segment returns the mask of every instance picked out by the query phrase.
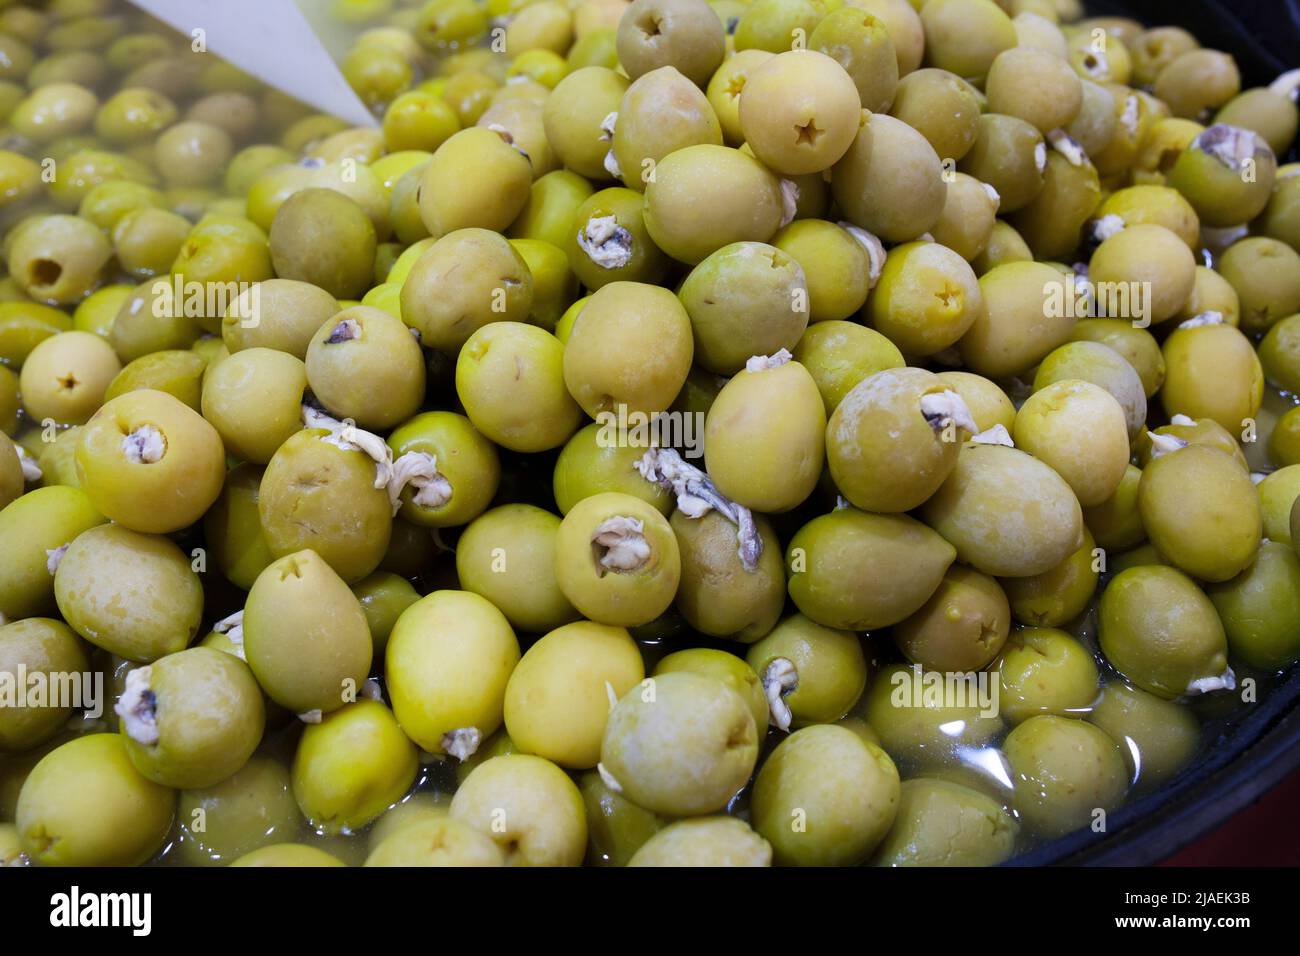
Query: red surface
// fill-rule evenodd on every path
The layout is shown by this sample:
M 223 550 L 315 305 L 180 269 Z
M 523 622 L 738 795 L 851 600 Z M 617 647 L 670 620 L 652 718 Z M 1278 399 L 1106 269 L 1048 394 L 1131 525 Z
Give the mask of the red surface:
M 1164 866 L 1300 866 L 1300 771 L 1289 777 L 1255 803 L 1197 842 L 1165 861 Z

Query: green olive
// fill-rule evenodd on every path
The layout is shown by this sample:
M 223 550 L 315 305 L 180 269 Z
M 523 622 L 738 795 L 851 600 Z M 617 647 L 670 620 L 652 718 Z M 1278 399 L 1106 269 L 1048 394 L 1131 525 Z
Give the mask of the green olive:
M 546 330 L 519 322 L 493 322 L 475 331 L 465 342 L 456 361 L 456 390 L 474 426 L 497 444 L 514 451 L 529 453 L 544 451 L 564 444 L 582 421 L 582 410 L 566 388 L 564 370 L 566 347 Z
M 228 866 L 239 867 L 337 867 L 347 865 L 336 857 L 315 847 L 303 844 L 287 843 L 275 843 L 249 852 L 231 862 Z
M 423 174 L 419 203 L 421 216 L 431 236 L 439 237 L 459 229 L 472 227 L 500 231 L 509 226 L 527 201 L 533 177 L 531 164 L 527 156 L 499 133 L 485 127 L 474 127 L 456 132 L 438 147 Z M 448 183 L 461 183 L 459 188 L 448 188 Z
M 1235 578 L 1223 583 L 1212 585 L 1206 590 L 1222 621 L 1231 653 L 1252 666 L 1271 671 L 1286 667 L 1300 657 L 1300 586 L 1300 559 L 1293 548 L 1276 540 L 1265 540 L 1251 565 Z
M 183 217 L 162 209 L 143 208 L 128 212 L 113 227 L 113 252 L 122 268 L 137 278 L 144 278 L 168 271 L 181 252 L 181 247 L 190 233 L 190 222 Z
M 509 233 L 512 238 L 533 239 L 544 241 L 562 250 L 566 250 L 571 225 L 578 208 L 595 193 L 592 184 L 572 170 L 566 169 L 551 172 L 535 180 L 531 188 L 529 200 L 511 227 Z M 398 202 L 395 191 L 394 206 Z M 554 100 L 553 94 L 547 102 Z
M 33 348 L 41 341 L 59 332 L 71 330 L 73 326 L 72 320 L 61 310 L 34 302 L 27 301 L 10 301 L 0 302 L 0 359 L 8 368 L 19 369 Z
M 1067 717 L 1080 717 L 1085 715 L 1097 697 L 1099 676 L 1098 669 L 1089 650 L 1064 632 L 1052 628 L 1022 628 L 1012 633 L 993 669 L 1000 682 L 1000 707 L 1002 715 L 1015 725 L 1036 714 L 1049 713 Z
M 944 538 L 908 515 L 878 515 L 845 508 L 812 519 L 795 534 L 787 547 L 788 591 L 801 612 L 823 626 L 851 630 L 872 630 L 900 622 L 921 608 L 936 590 L 957 552 Z
M 960 371 L 942 371 L 936 374 L 941 381 L 959 396 L 966 405 L 979 432 L 987 431 L 1000 424 L 1010 432 L 1014 425 L 1016 407 L 1007 394 L 999 385 L 981 375 Z
M 214 334 L 220 331 L 233 289 L 251 293 L 250 285 L 273 278 L 273 260 L 266 235 L 260 227 L 242 216 L 208 213 L 201 218 L 181 244 L 169 269 L 173 276 L 171 284 L 177 291 L 172 293 L 173 308 L 195 318 L 205 331 Z M 204 290 L 204 296 L 195 296 L 191 290 L 197 287 Z
M 644 283 L 612 282 L 595 291 L 579 314 L 564 345 L 562 366 L 565 386 L 586 412 L 594 418 L 602 413 L 636 412 L 650 415 L 667 409 L 682 387 L 691 364 L 693 345 L 690 317 L 680 301 L 667 290 Z
M 369 455 L 350 443 L 345 446 L 326 441 L 332 432 L 314 428 L 297 431 L 279 446 L 268 464 L 259 489 L 258 508 L 266 543 L 278 558 L 309 548 L 322 558 L 347 582 L 358 581 L 376 569 L 388 547 L 392 524 L 392 508 L 385 488 L 375 488 L 376 464 Z
M 412 794 L 383 813 L 368 829 L 367 844 L 372 853 L 387 839 L 410 826 L 421 825 L 431 820 L 440 820 L 448 817 L 451 794 L 436 791 L 432 792 L 423 791 Z
M 730 652 L 705 648 L 690 648 L 664 656 L 655 666 L 654 675 L 676 671 L 689 671 L 721 680 L 742 696 L 748 703 L 757 728 L 761 730 L 767 726 L 769 715 L 769 704 L 761 679 L 746 660 Z
M 263 469 L 245 462 L 228 472 L 222 495 L 206 514 L 204 520 L 205 540 L 217 569 L 232 583 L 244 590 L 250 589 L 257 577 L 274 559 L 263 533 L 258 512 L 258 499 Z
M 6 366 L 0 366 L 0 431 L 9 436 L 17 435 L 19 420 L 20 399 L 18 389 L 19 377 Z
M 809 321 L 808 288 L 801 265 L 779 249 L 763 243 L 743 242 L 722 247 L 694 268 L 678 292 L 689 316 L 695 343 L 694 360 L 700 366 L 721 375 L 732 375 L 744 368 L 749 357 L 795 348 Z
M 279 558 L 261 571 L 249 592 L 243 613 L 243 644 L 245 657 L 260 685 L 275 702 L 296 713 L 334 711 L 355 698 L 368 674 L 372 655 L 372 641 L 359 603 L 343 581 L 315 552 L 305 550 Z
M 650 184 L 658 181 L 658 165 L 674 152 L 697 145 L 722 146 L 721 126 L 702 89 L 669 64 L 650 71 L 636 78 L 626 89 L 617 108 L 617 116 L 610 144 L 613 162 L 605 158 L 603 178 L 612 170 L 630 189 L 647 193 Z
M 900 793 L 898 771 L 886 752 L 845 728 L 832 725 L 819 725 L 799 730 L 777 746 L 758 773 L 751 802 L 755 830 L 772 844 L 775 861 L 780 865 L 818 866 L 851 865 L 865 861 L 887 833 L 897 814 Z
M 258 283 L 242 293 L 229 305 L 222 321 L 221 334 L 226 345 L 232 354 L 244 349 L 262 347 L 284 351 L 303 361 L 314 334 L 340 310 L 340 305 L 329 293 L 309 283 L 290 279 L 269 279 Z
M 376 843 L 365 863 L 366 867 L 416 867 L 447 866 L 458 867 L 481 866 L 491 867 L 504 865 L 505 856 L 501 849 L 487 836 L 458 820 L 443 815 L 435 819 L 421 820 L 408 824 L 385 840 Z
M 539 238 L 512 238 L 511 244 L 524 260 L 534 278 L 534 301 L 529 316 L 529 323 L 551 333 L 571 303 L 578 297 L 579 283 L 569 264 L 561 243 L 552 243 Z
M 1038 391 L 1056 383 L 1073 380 L 1087 382 L 1099 387 L 1110 393 L 1124 411 L 1130 440 L 1136 440 L 1145 429 L 1148 407 L 1143 380 L 1123 352 L 1106 344 L 1090 341 L 1071 341 L 1056 348 L 1044 357 L 1033 377 L 1033 389 Z
M 1247 222 L 1263 211 L 1269 200 L 1275 180 L 1277 162 L 1273 152 L 1264 139 L 1253 132 L 1217 122 L 1200 133 L 1178 157 L 1168 175 L 1168 185 L 1178 190 L 1194 207 L 1203 225 L 1218 228 L 1236 226 Z
M 1138 788 L 1149 789 L 1172 776 L 1188 764 L 1201 748 L 1202 732 L 1196 716 L 1190 708 L 1129 686 L 1121 681 L 1111 681 L 1106 684 L 1098 701 L 1087 718 L 1120 744 L 1133 781 Z
M 220 437 L 214 428 L 190 407 L 166 392 L 146 389 L 123 394 L 105 403 L 87 422 L 76 450 L 77 473 L 93 505 L 108 518 L 139 532 L 165 533 L 178 530 L 196 522 L 220 494 L 225 472 L 225 455 Z
M 843 399 L 832 414 L 826 430 L 826 446 L 831 476 L 840 492 L 855 506 L 866 511 L 900 513 L 913 509 L 931 497 L 956 466 L 964 435 L 973 435 L 974 425 L 962 399 L 933 374 L 913 367 L 883 370 L 857 384 Z
M 1292 544 L 1290 517 L 1294 503 L 1300 495 L 1300 468 L 1284 467 L 1271 473 L 1257 484 L 1263 522 L 1263 535 L 1267 539 L 1285 544 Z
M 436 411 L 419 414 L 402 424 L 389 435 L 388 443 L 396 460 L 408 455 L 430 457 L 439 477 L 422 484 L 410 483 L 401 492 L 401 516 L 414 524 L 439 528 L 466 524 L 483 512 L 496 494 L 500 478 L 500 462 L 496 447 L 476 429 L 466 417 L 449 411 Z
M 600 754 L 600 768 L 608 786 L 647 810 L 679 816 L 708 814 L 722 809 L 748 780 L 758 756 L 757 732 L 748 703 L 722 680 L 687 671 L 672 671 L 646 680 L 626 693 L 609 713 Z
M 292 767 L 292 788 L 299 807 L 313 826 L 326 833 L 348 833 L 364 827 L 402 797 L 415 781 L 418 765 L 416 748 L 400 729 L 390 710 L 377 700 L 359 700 L 323 716 L 319 723 L 307 725 L 299 742 Z
M 498 507 L 476 518 L 461 535 L 456 550 L 457 573 L 462 587 L 487 598 L 505 614 L 515 628 L 526 632 L 544 633 L 573 620 L 578 614 L 559 589 L 552 564 L 555 540 L 560 524 L 559 518 L 532 505 L 512 504 Z
M 115 523 L 91 527 L 74 538 L 60 557 L 54 577 L 54 593 L 61 615 L 76 632 L 98 647 L 131 660 L 149 662 L 185 648 L 197 634 L 203 607 L 203 588 L 188 556 L 166 537 L 139 533 Z
M 489 323 L 503 321 L 526 322 L 534 301 L 534 282 L 526 262 L 503 236 L 478 227 L 444 233 L 416 260 L 402 287 L 401 308 L 403 321 L 419 332 L 421 345 L 455 354 L 475 331 Z M 474 267 L 468 276 L 463 275 L 467 263 Z
M 452 800 L 450 816 L 487 835 L 504 851 L 507 866 L 576 866 L 582 863 L 587 844 L 587 823 L 583 797 L 575 784 L 561 769 L 543 758 L 524 754 L 493 757 L 479 766 L 462 783 Z
M 600 746 L 612 702 L 634 688 L 644 677 L 644 666 L 637 646 L 625 629 L 581 621 L 562 626 L 544 636 L 526 652 L 510 676 L 504 699 L 504 723 L 512 741 L 521 752 L 537 754 L 563 767 L 582 769 L 594 767 L 600 758 Z
M 877 734 L 885 751 L 897 761 L 923 766 L 953 765 L 958 749 L 978 748 L 991 743 L 1003 730 L 1004 725 L 997 713 L 997 703 L 990 694 L 983 700 L 979 687 L 964 675 L 960 681 L 953 681 L 945 672 L 927 671 L 916 665 L 893 664 L 880 670 L 864 694 L 861 715 Z
M 1049 153 L 1042 188 L 1029 204 L 1011 216 L 1010 221 L 1039 260 L 1067 257 L 1077 247 L 1082 228 L 1095 211 L 1102 197 L 1097 168 L 1089 161 L 1076 165 L 1062 153 L 1054 150 Z
M 1152 398 L 1163 384 L 1166 372 L 1164 358 L 1159 345 L 1148 330 L 1134 327 L 1131 323 L 1106 319 L 1083 319 L 1076 324 L 1071 333 L 1071 339 L 1076 342 L 1092 342 L 1110 347 L 1129 363 L 1138 374 L 1147 398 Z
M 419 594 L 406 579 L 387 571 L 377 571 L 351 587 L 365 615 L 374 646 L 374 655 L 379 658 L 383 655 L 393 626 L 402 612 L 419 599 Z
M 609 179 L 610 175 L 603 164 L 611 148 L 608 135 L 602 129 L 602 123 L 609 114 L 619 111 L 621 102 L 629 84 L 628 78 L 604 66 L 588 66 L 571 72 L 555 86 L 544 105 L 543 118 L 547 140 L 569 170 L 587 179 L 598 181 Z
M 767 242 L 786 221 L 786 195 L 778 178 L 755 159 L 740 151 L 707 142 L 675 150 L 651 168 L 653 174 L 645 189 L 644 225 L 653 243 L 673 258 L 688 264 L 696 264 L 715 251 L 731 243 L 741 241 Z
M 860 697 L 867 683 L 870 668 L 858 637 L 852 632 L 828 628 L 797 614 L 784 620 L 764 638 L 750 647 L 745 659 L 761 679 L 764 690 L 771 701 L 771 723 L 783 730 L 810 724 L 833 723 L 848 714 Z M 766 719 L 759 728 L 766 727 Z
M 556 505 L 561 514 L 566 514 L 580 501 L 595 494 L 615 492 L 639 498 L 652 505 L 667 517 L 675 506 L 672 494 L 657 483 L 645 480 L 634 465 L 644 456 L 647 449 L 634 442 L 619 442 L 605 425 L 593 423 L 576 432 L 561 451 L 556 463 L 552 481 Z
M 34 300 L 54 305 L 75 304 L 101 284 L 112 250 L 105 236 L 87 220 L 68 215 L 48 215 L 31 220 L 7 237 L 7 262 L 9 273 L 24 292 Z
M 147 861 L 162 846 L 171 826 L 176 803 L 175 792 L 141 776 L 131 764 L 123 738 L 115 734 L 92 734 L 72 740 L 50 752 L 29 775 L 19 796 L 16 819 L 23 850 L 38 865 L 89 866 L 135 866 Z
M 229 453 L 249 462 L 263 465 L 269 462 L 281 445 L 301 429 L 302 399 L 308 384 L 307 372 L 302 362 L 290 354 L 267 348 L 251 348 L 235 353 L 203 377 L 201 404 L 203 415 L 216 429 Z
M 276 274 L 281 278 L 310 282 L 338 298 L 352 298 L 362 293 L 369 285 L 376 245 L 375 228 L 360 205 L 340 192 L 323 188 L 309 188 L 296 193 L 284 202 L 276 212 L 269 231 L 270 251 Z
M 678 821 L 662 828 L 642 844 L 626 865 L 636 867 L 702 867 L 735 866 L 764 867 L 772 865 L 772 847 L 743 821 L 734 817 L 718 816 Z
M 146 777 L 167 786 L 183 789 L 207 788 L 231 776 L 245 764 L 262 739 L 265 717 L 261 691 L 247 665 L 233 656 L 204 647 L 195 647 L 165 656 L 127 675 L 124 694 L 116 707 L 131 763 Z
M 1101 568 L 1104 563 L 1104 552 L 1099 554 L 1089 526 L 1084 524 L 1082 546 L 1054 568 L 1039 575 L 1007 578 L 1002 582 L 1014 616 L 1022 624 L 1037 627 L 1061 627 L 1074 620 L 1087 609 L 1096 591 Z M 1137 517 L 1135 509 L 1131 517 Z M 1085 521 L 1089 513 L 1085 510 Z
M 728 519 L 713 510 L 696 519 L 676 509 L 669 520 L 677 540 L 682 567 L 675 605 L 687 622 L 702 634 L 750 643 L 770 631 L 780 617 L 785 602 L 785 582 L 778 539 L 768 520 L 760 515 L 754 516 L 755 532 L 761 543 L 761 550 L 754 567 L 748 567 L 737 543 L 738 528 Z
M 181 792 L 177 814 L 177 827 L 180 837 L 174 845 L 174 851 L 185 864 L 190 866 L 224 864 L 247 853 L 296 834 L 301 818 L 291 793 L 289 774 L 279 762 L 268 757 L 254 756 L 238 771 L 216 785 Z
M 1118 487 L 1125 474 L 1129 457 L 1129 439 L 1124 409 L 1106 390 L 1091 383 L 1079 380 L 1066 380 L 1053 383 L 1034 393 L 1019 409 L 1012 432 L 1016 445 L 1050 466 L 1070 485 L 1082 507 L 1092 506 L 1107 500 Z
M 341 311 L 317 330 L 308 347 L 305 361 L 307 382 L 316 398 L 335 416 L 354 420 L 365 428 L 379 430 L 388 429 L 407 419 L 420 408 L 425 390 L 425 363 L 420 347 L 403 323 L 382 310 L 361 306 Z M 392 377 L 388 387 L 380 391 L 370 385 L 380 374 Z
M 636 0 L 618 23 L 617 48 L 619 59 L 633 79 L 667 63 L 673 65 L 699 86 L 703 86 L 724 59 L 725 35 L 721 21 L 709 5 L 699 0 Z
M 814 490 L 822 469 L 826 435 L 824 404 L 812 375 L 796 361 L 782 361 L 782 352 L 770 358 L 753 361 L 728 382 L 710 408 L 705 423 L 704 446 L 708 472 L 721 494 L 749 508 L 766 513 L 789 511 L 805 500 Z
M 645 197 L 634 189 L 611 187 L 587 196 L 563 225 L 563 246 L 574 273 L 586 288 L 594 291 L 615 281 L 659 282 L 668 271 L 669 259 L 647 232 L 644 215 Z
M 1083 529 L 1081 508 L 1072 490 L 1053 469 L 1022 451 L 1000 445 L 968 443 L 963 446 L 956 466 L 938 491 L 920 508 L 923 519 L 957 549 L 957 557 L 984 573 L 1002 577 L 1022 577 L 1045 573 L 1058 565 L 1081 546 Z
M 84 646 L 71 629 L 59 621 L 42 617 L 30 617 L 0 625 L 0 671 L 8 679 L 4 682 L 21 695 L 19 707 L 11 704 L 0 711 L 0 752 L 6 753 L 29 750 L 54 737 L 73 715 L 73 707 L 63 702 L 53 691 L 71 675 L 89 675 L 88 661 Z M 47 698 L 40 688 L 46 688 Z
M 855 81 L 836 59 L 813 48 L 781 52 L 756 67 L 748 77 L 740 97 L 739 116 L 742 133 L 758 159 L 775 172 L 788 176 L 823 172 L 839 160 L 849 148 L 855 137 L 862 104 Z M 812 130 L 821 130 L 821 135 L 810 134 Z
M 736 50 L 761 49 L 776 53 L 790 49 L 795 36 L 807 36 L 825 14 L 825 8 L 815 0 L 758 0 L 744 9 L 733 31 Z
M 1053 297 L 1066 287 L 1061 274 L 1043 262 L 1010 262 L 995 267 L 979 278 L 979 292 L 984 305 L 957 344 L 963 364 L 969 371 L 995 379 L 1026 373 L 1055 349 L 1067 341 L 1074 321 L 1067 311 L 1053 309 Z
M 204 332 L 196 319 L 186 314 L 183 304 L 176 302 L 171 281 L 147 280 L 134 288 L 120 303 L 115 315 L 111 319 L 107 332 L 109 341 L 124 364 L 161 350 L 188 350 Z
M 53 443 L 42 443 L 44 447 L 39 452 L 37 461 L 42 473 L 41 483 L 47 487 L 60 485 L 70 487 L 81 488 L 82 482 L 77 472 L 76 461 L 76 451 L 81 439 L 82 426 L 73 426 L 59 432 Z
M 385 674 L 394 712 L 403 731 L 425 751 L 437 754 L 450 753 L 463 760 L 502 724 L 506 685 L 521 656 L 518 642 L 504 615 L 485 599 L 469 592 L 445 590 L 428 594 L 402 612 L 391 633 L 385 655 Z
M 978 319 L 983 308 L 981 286 L 971 268 L 954 250 L 939 242 L 918 241 L 897 246 L 889 252 L 867 307 L 872 325 L 907 354 L 919 356 L 932 355 L 957 343 Z
M 913 778 L 901 783 L 895 823 L 873 857 L 873 865 L 896 867 L 921 866 L 994 866 L 1008 859 L 1013 853 L 1019 830 L 1019 824 L 998 802 L 985 794 L 951 781 L 932 778 Z
M 681 572 L 680 552 L 673 530 L 661 513 L 641 499 L 618 493 L 602 493 L 582 499 L 567 512 L 555 539 L 555 573 L 559 588 L 578 611 L 597 622 L 614 626 L 632 627 L 651 622 L 671 605 L 679 584 Z
M 149 141 L 177 119 L 177 106 L 166 96 L 152 89 L 138 87 L 121 89 L 101 105 L 94 118 L 95 130 L 102 139 L 120 145 L 127 145 Z
M 1099 644 L 1108 661 L 1139 688 L 1168 699 L 1232 684 L 1227 665 L 1227 645 L 1224 628 L 1212 603 L 1192 580 L 1174 568 L 1152 565 L 1127 568 L 1114 578 L 1103 593 L 1099 608 Z
M 795 361 L 804 366 L 813 378 L 821 394 L 828 419 L 851 390 L 864 380 L 882 370 L 903 367 L 905 363 L 902 354 L 888 338 L 876 331 L 848 321 L 827 320 L 816 322 L 806 330 L 793 350 Z
M 1191 445 L 1155 458 L 1143 470 L 1138 493 L 1139 514 L 1151 542 L 1180 569 L 1203 580 L 1214 582 L 1229 580 L 1250 564 L 1260 545 L 1263 529 L 1259 496 L 1249 477 L 1231 456 L 1213 446 Z
M 54 590 L 54 574 L 50 571 L 51 554 L 68 545 L 83 532 L 104 522 L 104 517 L 96 511 L 86 494 L 79 489 L 58 485 L 36 489 L 18 498 L 0 511 L 0 536 L 6 543 L 6 552 L 0 563 L 0 613 L 12 621 L 49 614 L 55 609 Z
M 1107 317 L 1152 323 L 1161 323 L 1176 316 L 1186 304 L 1194 288 L 1196 263 L 1192 251 L 1183 239 L 1162 225 L 1154 224 L 1130 223 L 1121 231 L 1103 241 L 1093 254 L 1089 264 L 1089 280 L 1105 288 L 1135 288 L 1140 284 L 1144 289 L 1144 307 L 1140 312 L 1131 301 L 1128 310 L 1107 308 Z
M 191 350 L 164 350 L 143 356 L 127 364 L 110 382 L 104 394 L 105 401 L 109 401 L 127 392 L 145 389 L 153 389 L 171 394 L 196 411 L 201 410 L 201 393 L 208 362 L 201 353 Z
M 892 636 L 899 649 L 909 660 L 930 670 L 947 671 L 978 671 L 983 669 L 998 655 L 1009 634 L 1011 612 L 1006 593 L 995 579 L 968 568 L 954 565 L 947 569 L 938 588 L 920 609 L 892 629 Z
M 1015 784 L 1015 810 L 1026 829 L 1043 837 L 1054 837 L 1099 821 L 1121 804 L 1127 790 L 1128 776 L 1120 748 L 1105 732 L 1087 722 L 1051 715 L 1039 715 L 1026 720 L 1009 734 L 1004 746 Z
M 847 151 L 832 170 L 832 188 L 835 198 L 849 221 L 885 241 L 900 243 L 917 239 L 937 223 L 943 211 L 947 188 L 940 159 L 928 141 L 917 131 L 902 121 L 888 115 L 864 113 L 856 135 Z
M 578 783 L 585 807 L 588 827 L 587 864 L 597 866 L 626 866 L 644 844 L 667 824 L 664 818 L 633 803 L 607 786 L 597 771 L 593 770 L 581 774 Z

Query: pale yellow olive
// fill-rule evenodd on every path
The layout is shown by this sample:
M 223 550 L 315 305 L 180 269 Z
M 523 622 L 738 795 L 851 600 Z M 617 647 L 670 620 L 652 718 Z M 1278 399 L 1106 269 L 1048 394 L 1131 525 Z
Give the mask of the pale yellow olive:
M 520 659 L 519 644 L 505 616 L 484 598 L 465 591 L 441 590 L 427 595 L 403 611 L 390 635 L 385 657 L 385 675 L 393 710 L 403 731 L 426 752 L 468 758 L 502 723 L 507 682 Z
M 578 769 L 593 768 L 600 758 L 600 745 L 611 704 L 644 678 L 644 666 L 638 648 L 626 630 L 583 620 L 562 626 L 544 636 L 525 653 L 511 675 L 504 697 L 504 717 L 506 729 L 519 751 L 540 755 L 564 767 Z

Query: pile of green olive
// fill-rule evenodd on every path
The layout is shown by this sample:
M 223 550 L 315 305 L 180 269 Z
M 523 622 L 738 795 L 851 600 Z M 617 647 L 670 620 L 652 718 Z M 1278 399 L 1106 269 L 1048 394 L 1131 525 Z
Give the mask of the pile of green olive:
M 356 29 L 340 68 L 378 123 L 357 129 L 279 94 L 119 0 L 0 1 L 0 807 L 0 862 L 21 865 L 989 865 L 1081 827 L 1108 833 L 1113 811 L 1193 764 L 1211 727 L 1265 700 L 1300 652 L 1300 164 L 1283 162 L 1297 134 L 1299 73 L 1244 91 L 1236 63 L 1181 29 L 1085 15 L 1075 0 L 330 0 L 331 15 Z

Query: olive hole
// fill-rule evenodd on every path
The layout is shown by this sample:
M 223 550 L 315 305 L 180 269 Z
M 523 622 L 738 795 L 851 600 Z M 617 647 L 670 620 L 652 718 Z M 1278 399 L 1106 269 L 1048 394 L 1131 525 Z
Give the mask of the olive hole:
M 602 578 L 607 574 L 608 570 L 602 562 L 610 549 L 593 539 L 591 543 L 592 556 L 597 576 L 597 578 Z
M 814 120 L 809 120 L 806 124 L 795 126 L 796 138 L 796 142 L 801 145 L 814 145 L 821 137 L 823 131 L 816 126 Z
M 30 284 L 38 286 L 50 286 L 55 284 L 59 279 L 62 273 L 62 266 L 57 262 L 50 259 L 42 258 L 34 261 L 31 265 L 30 272 L 31 280 Z

